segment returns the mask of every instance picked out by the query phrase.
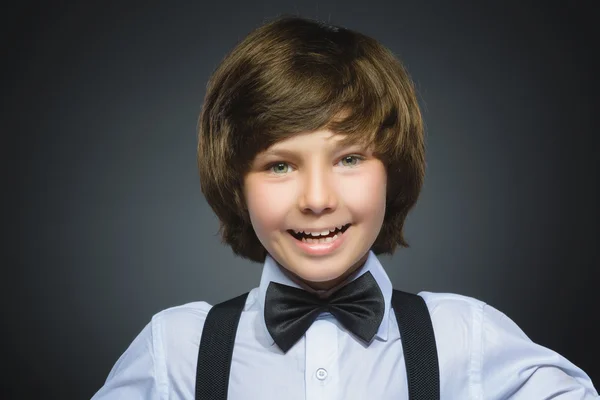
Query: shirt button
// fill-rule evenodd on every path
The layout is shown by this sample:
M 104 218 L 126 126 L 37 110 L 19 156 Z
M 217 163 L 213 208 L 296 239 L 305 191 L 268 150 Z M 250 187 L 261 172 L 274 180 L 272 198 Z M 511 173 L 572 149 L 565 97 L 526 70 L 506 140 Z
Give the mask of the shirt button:
M 322 368 L 319 368 L 316 372 L 316 377 L 320 380 L 324 380 L 326 379 L 328 374 L 326 369 Z

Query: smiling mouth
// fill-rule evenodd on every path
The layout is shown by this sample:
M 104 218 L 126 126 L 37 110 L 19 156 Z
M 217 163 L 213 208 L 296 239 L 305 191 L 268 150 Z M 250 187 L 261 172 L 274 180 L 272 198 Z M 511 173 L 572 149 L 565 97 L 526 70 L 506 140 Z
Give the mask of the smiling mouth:
M 340 235 L 344 233 L 352 224 L 346 224 L 341 227 L 341 229 L 336 229 L 332 231 L 325 235 L 317 235 L 307 234 L 303 232 L 297 233 L 292 230 L 286 231 L 293 237 L 297 240 L 307 243 L 326 243 L 331 242 L 336 239 Z

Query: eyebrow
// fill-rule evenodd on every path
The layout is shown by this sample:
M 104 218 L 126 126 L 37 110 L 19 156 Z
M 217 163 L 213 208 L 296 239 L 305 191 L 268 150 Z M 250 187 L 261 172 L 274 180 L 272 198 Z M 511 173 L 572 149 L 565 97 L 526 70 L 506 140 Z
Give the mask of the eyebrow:
M 294 157 L 297 153 L 296 151 L 285 149 L 269 149 L 258 155 L 264 158 L 265 157 L 271 157 L 271 156 L 288 158 L 290 157 Z
M 298 152 L 296 151 L 284 148 L 271 148 L 264 151 L 261 155 L 261 157 L 270 157 L 272 156 L 277 157 L 292 158 L 297 156 Z M 363 146 L 359 143 L 345 143 L 342 141 L 337 141 L 331 148 L 331 152 L 334 153 L 342 149 L 356 147 L 360 147 L 362 150 Z

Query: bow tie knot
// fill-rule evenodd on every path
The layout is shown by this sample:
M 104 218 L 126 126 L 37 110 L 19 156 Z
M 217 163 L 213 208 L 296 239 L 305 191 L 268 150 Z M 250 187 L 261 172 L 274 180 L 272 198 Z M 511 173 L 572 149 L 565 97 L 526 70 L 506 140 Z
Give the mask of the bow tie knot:
M 276 344 L 286 353 L 305 333 L 319 315 L 324 312 L 329 312 L 347 329 L 364 342 L 369 343 L 376 333 L 382 320 L 384 312 L 384 302 L 382 293 L 371 273 L 367 272 L 360 277 L 339 289 L 327 298 L 320 298 L 304 290 L 272 282 L 268 286 L 266 294 L 264 315 L 267 328 Z

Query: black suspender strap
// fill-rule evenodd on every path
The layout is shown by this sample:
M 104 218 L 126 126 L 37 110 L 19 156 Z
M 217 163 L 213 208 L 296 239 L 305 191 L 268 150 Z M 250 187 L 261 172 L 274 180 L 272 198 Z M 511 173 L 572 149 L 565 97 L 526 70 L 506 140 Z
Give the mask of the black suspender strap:
M 398 324 L 402 342 L 407 374 L 409 400 L 440 400 L 439 367 L 434 333 L 429 311 L 423 299 L 419 295 L 393 290 L 392 304 Z M 196 376 L 196 400 L 226 400 L 227 396 L 233 349 L 239 321 L 248 293 L 246 293 L 233 299 L 217 304 L 211 308 L 205 321 L 199 348 Z
M 196 376 L 196 390 L 195 399 L 200 400 L 226 400 L 227 396 L 230 371 L 232 357 L 238 323 L 245 304 L 248 293 L 242 295 L 213 306 L 207 315 L 204 325 L 199 348 Z
M 439 366 L 434 332 L 429 311 L 423 298 L 415 294 L 394 290 L 392 296 L 392 304 L 399 328 L 407 373 L 409 400 L 440 400 L 440 383 Z

